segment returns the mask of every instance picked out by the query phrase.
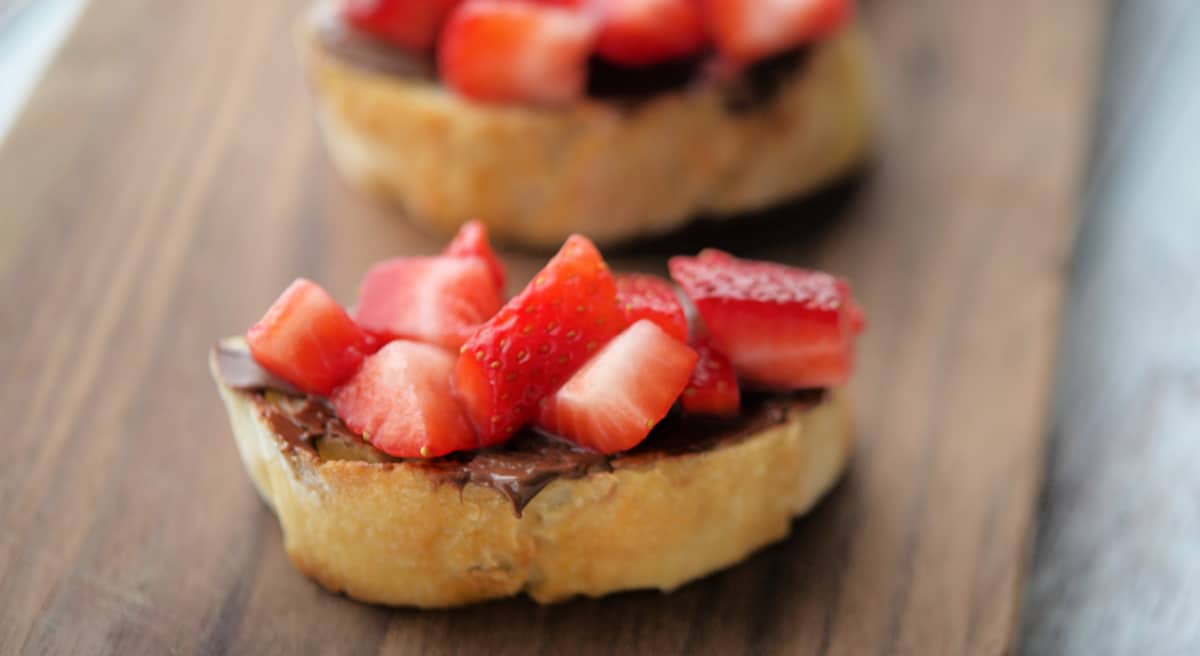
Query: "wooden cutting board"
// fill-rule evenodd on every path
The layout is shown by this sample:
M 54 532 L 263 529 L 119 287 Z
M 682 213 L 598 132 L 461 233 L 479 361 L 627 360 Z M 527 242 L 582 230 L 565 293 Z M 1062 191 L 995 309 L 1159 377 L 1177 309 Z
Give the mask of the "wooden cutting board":
M 615 267 L 661 270 L 666 255 L 710 240 L 738 253 L 827 268 L 850 277 L 870 313 L 856 382 L 860 446 L 847 480 L 786 540 L 740 565 L 668 595 L 645 591 L 543 608 L 519 599 L 450 612 L 392 611 L 329 595 L 296 573 L 285 559 L 275 521 L 244 476 L 204 358 L 213 340 L 248 327 L 293 276 L 317 278 L 348 302 L 367 263 L 387 255 L 435 251 L 439 242 L 350 194 L 334 176 L 319 142 L 288 33 L 303 0 L 174 2 L 107 0 L 89 8 L 0 152 L 0 414 L 7 418 L 0 486 L 0 653 L 266 653 L 399 651 L 437 653 L 999 653 L 1011 648 L 1042 466 L 1047 396 L 1107 6 L 1090 0 L 876 0 L 862 10 L 876 47 L 884 115 L 877 161 L 857 183 L 788 216 L 723 231 L 702 231 L 612 258 Z M 541 257 L 510 254 L 517 279 L 530 275 Z

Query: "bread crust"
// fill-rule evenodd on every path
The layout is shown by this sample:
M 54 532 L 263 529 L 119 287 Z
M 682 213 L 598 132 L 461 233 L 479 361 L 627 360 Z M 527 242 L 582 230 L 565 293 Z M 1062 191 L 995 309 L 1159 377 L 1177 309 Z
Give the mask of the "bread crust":
M 807 62 L 786 75 L 777 94 L 764 105 L 742 113 L 729 108 L 726 94 L 714 84 L 668 93 L 631 105 L 585 99 L 566 107 L 544 108 L 470 103 L 428 81 L 374 73 L 338 58 L 324 47 L 311 20 L 305 19 L 299 29 L 301 54 L 314 92 L 318 121 L 335 165 L 350 184 L 370 196 L 402 208 L 407 216 L 439 233 L 450 234 L 465 221 L 480 217 L 498 239 L 538 248 L 553 248 L 572 232 L 585 233 L 600 245 L 668 231 L 698 216 L 729 217 L 760 210 L 808 193 L 849 173 L 865 156 L 873 132 L 873 107 L 863 35 L 855 25 L 815 45 Z
M 493 488 L 472 484 L 454 485 L 411 462 L 383 463 L 321 459 L 305 449 L 289 448 L 263 418 L 261 397 L 221 384 L 214 359 L 210 364 L 230 417 L 240 456 L 260 495 L 278 516 L 287 552 L 297 569 L 329 589 L 366 602 L 419 607 L 448 607 L 523 593 L 544 604 L 578 595 L 597 596 L 620 590 L 654 588 L 666 591 L 743 559 L 754 550 L 786 536 L 792 518 L 807 511 L 837 480 L 852 453 L 851 421 L 844 391 L 834 390 L 815 406 L 791 409 L 783 423 L 706 451 L 640 458 L 606 472 L 594 472 L 577 479 L 559 478 L 538 493 L 517 516 L 509 499 Z

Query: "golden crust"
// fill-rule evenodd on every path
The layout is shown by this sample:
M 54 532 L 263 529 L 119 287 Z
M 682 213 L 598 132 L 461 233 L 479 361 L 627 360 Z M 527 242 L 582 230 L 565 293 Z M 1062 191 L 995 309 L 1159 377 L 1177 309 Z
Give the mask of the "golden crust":
M 298 569 L 327 588 L 364 601 L 405 606 L 446 607 L 523 593 L 544 604 L 579 595 L 598 596 L 621 590 L 652 587 L 666 591 L 741 560 L 756 549 L 786 536 L 792 518 L 806 511 L 836 482 L 852 451 L 851 424 L 844 391 L 836 390 L 814 408 L 792 411 L 782 424 L 705 452 L 655 457 L 574 479 L 557 479 L 535 496 L 517 517 L 509 500 L 493 488 L 471 484 L 460 488 L 413 464 L 322 460 L 301 449 L 288 449 L 263 419 L 255 397 L 218 383 L 242 459 L 258 491 L 279 517 L 287 552 Z
M 468 219 L 481 218 L 498 238 L 537 247 L 556 247 L 570 232 L 584 233 L 600 244 L 668 231 L 699 215 L 734 215 L 768 207 L 819 188 L 851 171 L 865 157 L 872 130 L 872 100 L 866 72 L 866 47 L 857 26 L 816 45 L 809 61 L 791 74 L 771 102 L 746 113 L 731 111 L 721 90 L 712 85 L 663 95 L 632 107 L 590 100 L 552 109 L 472 104 L 427 81 L 375 74 L 332 56 L 322 45 L 310 20 L 302 23 L 300 46 L 315 97 L 318 120 L 334 163 L 350 184 L 371 196 L 402 207 L 411 218 L 447 235 Z

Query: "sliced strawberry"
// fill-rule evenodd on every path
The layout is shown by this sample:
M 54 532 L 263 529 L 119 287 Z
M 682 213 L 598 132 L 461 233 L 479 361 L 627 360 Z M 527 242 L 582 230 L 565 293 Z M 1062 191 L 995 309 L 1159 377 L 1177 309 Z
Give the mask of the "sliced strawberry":
M 443 23 L 460 0 L 341 0 L 340 11 L 344 20 L 356 28 L 375 37 L 406 49 L 417 51 L 427 51 L 433 48 Z
M 331 400 L 338 415 L 351 430 L 362 434 L 365 440 L 392 456 L 409 458 L 438 456 L 458 450 L 477 448 L 478 441 L 450 385 L 455 359 L 453 354 L 431 345 L 397 339 L 364 361 L 362 368 L 348 381 L 334 391 Z
M 577 234 L 569 238 L 560 251 L 532 281 L 463 345 L 455 372 L 456 387 L 485 445 L 504 441 L 533 416 L 538 401 L 555 390 L 626 325 L 611 273 L 593 244 Z
M 706 26 L 721 53 L 738 62 L 748 63 L 830 35 L 848 23 L 854 12 L 853 0 L 701 0 Z
M 342 307 L 322 288 L 311 281 L 302 278 L 294 281 L 271 306 L 263 318 L 248 330 L 246 337 L 251 353 L 260 366 L 310 394 L 324 395 L 353 374 L 362 362 L 366 348 L 364 335 Z
M 615 276 L 618 293 L 618 300 L 624 309 L 627 322 L 631 324 L 636 321 L 643 318 L 649 319 L 673 337 L 686 343 L 688 334 L 688 323 L 682 307 L 671 283 L 657 276 L 645 274 L 619 274 Z
M 597 24 L 590 11 L 517 0 L 467 0 L 448 22 L 439 47 L 439 64 L 442 80 L 457 92 L 471 99 L 487 102 L 517 101 L 544 104 L 565 103 L 580 97 L 584 88 L 587 60 L 595 39 Z
M 705 44 L 705 34 L 700 10 L 695 0 L 601 0 L 602 22 L 596 46 L 597 54 L 606 59 L 627 66 L 644 66 L 699 53 Z
M 738 259 L 718 251 L 706 251 L 698 257 L 674 257 L 669 264 L 672 276 L 694 303 L 717 348 L 729 356 L 740 376 L 749 382 L 768 387 L 791 389 L 831 386 L 845 383 L 851 371 L 856 318 L 848 284 L 832 275 L 770 263 Z
M 666 414 L 687 385 L 697 361 L 696 352 L 658 327 L 654 322 L 643 319 L 631 326 L 615 338 L 572 376 L 555 394 L 545 397 L 538 405 L 537 426 L 579 444 L 603 453 L 612 453 L 628 449 L 641 442 Z
M 477 256 L 484 260 L 492 274 L 496 287 L 502 294 L 506 284 L 506 270 L 504 265 L 490 245 L 486 226 L 478 220 L 473 220 L 464 224 L 450 243 L 444 249 L 443 254 L 449 256 Z
M 361 284 L 359 301 L 354 312 L 355 319 L 361 328 L 384 342 L 399 338 L 423 341 L 456 351 L 477 327 L 496 313 L 503 302 L 488 263 L 481 257 L 436 256 L 432 257 L 398 257 L 378 263 L 369 269 Z
M 681 399 L 681 404 L 685 412 L 692 414 L 723 416 L 735 416 L 740 408 L 740 392 L 734 367 L 728 358 L 711 344 L 710 338 L 702 338 L 692 345 L 700 357 Z

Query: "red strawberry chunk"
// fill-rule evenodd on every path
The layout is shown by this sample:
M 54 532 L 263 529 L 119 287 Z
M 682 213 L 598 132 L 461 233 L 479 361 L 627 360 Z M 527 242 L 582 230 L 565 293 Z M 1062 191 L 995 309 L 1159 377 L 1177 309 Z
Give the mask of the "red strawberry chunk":
M 259 365 L 307 393 L 324 395 L 352 375 L 362 362 L 366 347 L 364 335 L 343 309 L 322 287 L 302 277 L 294 281 L 273 304 L 262 319 L 249 329 L 246 338 L 252 355 Z
M 748 382 L 767 387 L 788 389 L 811 388 L 845 384 L 851 372 L 856 319 L 848 284 L 832 275 L 771 263 L 737 259 L 718 251 L 706 251 L 698 257 L 674 257 L 669 264 L 672 276 L 694 303 L 717 348 L 731 359 L 740 377 Z
M 539 400 L 558 389 L 577 369 L 626 326 L 611 273 L 593 244 L 577 234 L 569 238 L 559 252 L 526 287 L 464 343 L 455 371 L 455 385 L 485 445 L 503 442 L 532 417 Z
M 618 294 L 618 300 L 624 309 L 627 322 L 631 324 L 642 318 L 649 319 L 673 337 L 683 342 L 687 342 L 688 322 L 673 286 L 670 282 L 657 276 L 645 274 L 617 274 L 615 278 Z
M 427 51 L 431 49 L 445 20 L 461 0 L 341 0 L 341 15 L 346 22 L 358 29 L 375 37 L 406 49 L 417 51 Z
M 696 352 L 658 327 L 654 322 L 643 319 L 626 329 L 580 369 L 555 393 L 540 401 L 536 423 L 539 427 L 581 445 L 603 453 L 613 453 L 629 449 L 641 442 L 667 413 L 687 385 L 697 361 Z
M 369 269 L 361 284 L 359 302 L 354 311 L 355 319 L 361 328 L 384 343 L 393 339 L 403 338 L 426 342 L 455 351 L 477 327 L 496 313 L 503 302 L 487 261 L 480 257 L 435 256 L 431 257 L 398 257 L 378 263 Z
M 516 101 L 543 104 L 555 104 L 569 102 L 582 96 L 586 74 L 586 62 L 595 40 L 597 23 L 588 10 L 516 0 L 467 0 L 448 22 L 439 47 L 439 64 L 442 80 L 451 88 L 466 97 L 483 102 L 501 102 Z
M 444 256 L 475 256 L 483 259 L 491 272 L 497 290 L 502 294 L 506 284 L 506 268 L 491 246 L 486 226 L 480 220 L 472 220 L 462 225 L 456 235 L 443 251 Z
M 701 0 L 707 28 L 720 51 L 734 61 L 748 63 L 830 35 L 848 23 L 854 12 L 853 0 Z
M 384 452 L 396 457 L 425 458 L 440 456 L 454 451 L 477 448 L 478 441 L 451 387 L 451 378 L 455 361 L 454 355 L 435 346 L 397 339 L 364 361 L 362 368 L 347 382 L 334 391 L 331 400 L 338 415 L 350 429 L 363 435 L 364 439 Z
M 734 368 L 729 359 L 712 345 L 710 338 L 701 338 L 692 346 L 700 357 L 681 399 L 681 404 L 685 412 L 692 414 L 723 416 L 727 417 L 736 415 L 740 407 L 740 392 Z
M 603 0 L 601 4 L 602 20 L 596 47 L 597 54 L 613 62 L 628 66 L 644 66 L 699 53 L 706 42 L 701 14 L 696 0 Z

